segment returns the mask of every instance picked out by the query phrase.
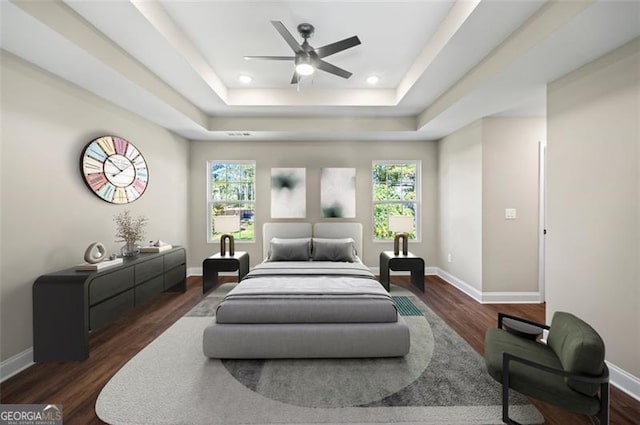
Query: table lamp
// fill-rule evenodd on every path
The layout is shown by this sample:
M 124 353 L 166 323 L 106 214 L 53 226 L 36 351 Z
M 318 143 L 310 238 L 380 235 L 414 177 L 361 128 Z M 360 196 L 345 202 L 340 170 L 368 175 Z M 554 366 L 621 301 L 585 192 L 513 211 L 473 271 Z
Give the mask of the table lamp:
M 389 216 L 389 229 L 396 233 L 394 240 L 394 255 L 399 255 L 399 249 L 400 239 L 402 239 L 402 253 L 405 257 L 408 253 L 408 237 L 407 233 L 411 232 L 413 230 L 413 226 L 414 218 L 411 216 Z
M 222 234 L 220 238 L 220 256 L 226 256 L 226 242 L 229 241 L 229 255 L 233 256 L 235 252 L 234 243 L 234 238 L 231 233 L 240 231 L 240 216 L 236 215 L 222 215 L 214 217 L 214 231 Z

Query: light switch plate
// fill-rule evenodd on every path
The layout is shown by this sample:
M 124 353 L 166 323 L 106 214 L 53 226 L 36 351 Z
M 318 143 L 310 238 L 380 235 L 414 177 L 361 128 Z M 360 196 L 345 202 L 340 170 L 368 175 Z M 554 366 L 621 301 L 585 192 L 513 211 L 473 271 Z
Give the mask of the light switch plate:
M 514 208 L 506 208 L 505 211 L 505 219 L 509 219 L 513 220 L 516 219 L 516 209 Z

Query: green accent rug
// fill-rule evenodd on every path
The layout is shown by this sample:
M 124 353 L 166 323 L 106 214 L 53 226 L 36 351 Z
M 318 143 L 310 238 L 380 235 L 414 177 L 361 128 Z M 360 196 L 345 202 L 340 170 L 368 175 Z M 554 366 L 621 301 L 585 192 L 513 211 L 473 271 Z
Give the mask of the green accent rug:
M 99 418 L 110 424 L 187 424 L 191 425 L 228 424 L 501 424 L 500 386 L 487 373 L 482 357 L 425 305 L 408 291 L 392 285 L 391 294 L 410 330 L 411 346 L 409 354 L 401 358 L 343 359 L 220 360 L 206 358 L 202 352 L 203 331 L 214 319 L 215 308 L 234 284 L 225 284 L 205 298 L 191 311 L 129 361 L 107 384 L 97 399 L 96 412 Z M 522 423 L 543 423 L 542 415 L 522 396 L 512 392 L 510 413 L 513 418 Z
M 422 312 L 412 303 L 409 297 L 405 296 L 391 296 L 395 304 L 399 314 L 403 316 L 423 316 Z

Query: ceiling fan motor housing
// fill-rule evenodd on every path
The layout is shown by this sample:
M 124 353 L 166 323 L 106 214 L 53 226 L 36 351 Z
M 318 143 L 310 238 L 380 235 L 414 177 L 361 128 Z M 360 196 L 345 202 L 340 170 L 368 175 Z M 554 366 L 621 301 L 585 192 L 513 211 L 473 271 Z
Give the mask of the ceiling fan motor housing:
M 314 31 L 314 26 L 308 23 L 302 23 L 297 26 L 297 29 L 299 33 L 305 40 L 309 38 L 313 35 Z

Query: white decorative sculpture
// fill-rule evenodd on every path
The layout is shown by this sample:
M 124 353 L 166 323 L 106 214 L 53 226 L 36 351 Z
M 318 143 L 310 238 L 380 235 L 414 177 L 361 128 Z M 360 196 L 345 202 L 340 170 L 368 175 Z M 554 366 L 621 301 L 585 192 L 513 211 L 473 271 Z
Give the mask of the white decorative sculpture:
M 102 243 L 98 242 L 93 242 L 95 243 L 90 244 L 86 250 L 84 255 L 84 259 L 87 263 L 94 264 L 98 263 L 102 261 L 106 258 L 106 251 L 105 247 Z

